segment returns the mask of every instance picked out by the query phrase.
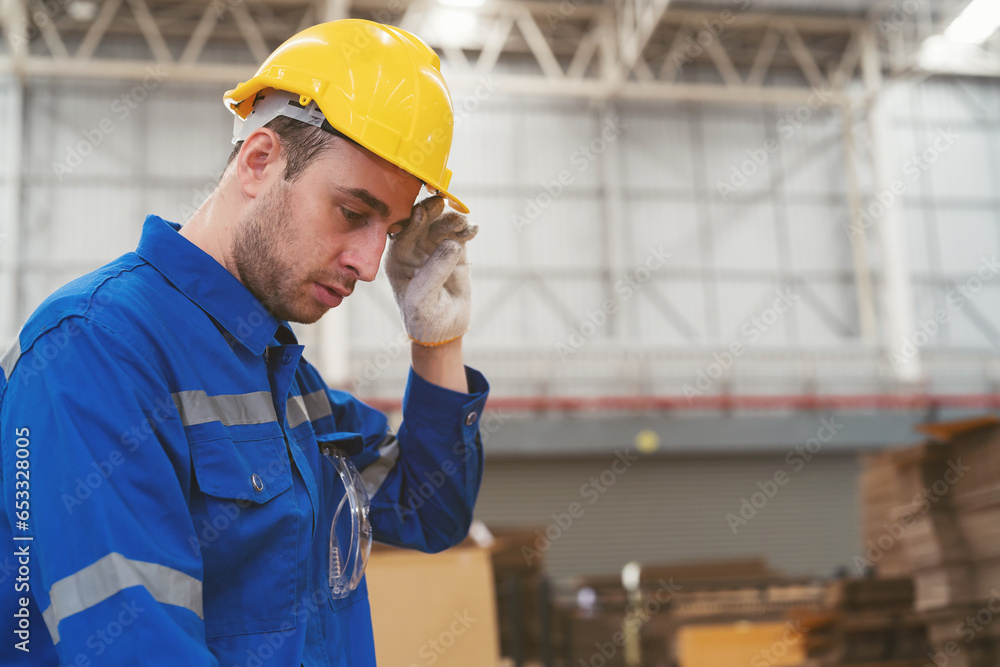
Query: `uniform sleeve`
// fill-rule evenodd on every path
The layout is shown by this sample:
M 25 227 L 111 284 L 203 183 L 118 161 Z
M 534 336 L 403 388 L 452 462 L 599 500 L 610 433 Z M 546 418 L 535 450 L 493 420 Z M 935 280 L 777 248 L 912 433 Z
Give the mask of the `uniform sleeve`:
M 403 402 L 403 421 L 396 435 L 390 432 L 384 415 L 345 392 L 328 390 L 338 428 L 364 434 L 366 449 L 354 459 L 371 496 L 370 518 L 375 539 L 381 542 L 435 553 L 459 543 L 468 533 L 483 473 L 483 452 L 479 424 L 489 391 L 488 383 L 478 371 L 465 367 L 470 393 L 457 392 L 427 382 L 411 369 Z
M 153 664 L 218 665 L 206 645 L 202 609 L 202 562 L 187 504 L 190 481 L 190 461 L 183 429 L 169 391 L 151 364 L 122 337 L 89 320 L 71 317 L 37 339 L 12 368 L 0 411 L 4 508 L 9 531 L 30 549 L 30 593 L 41 613 L 30 620 L 33 638 L 51 637 L 62 665 L 116 664 Z M 28 513 L 20 515 L 15 494 L 27 490 Z M 27 484 L 17 487 L 14 473 L 23 466 Z M 10 625 L 12 617 L 6 613 L 0 625 Z

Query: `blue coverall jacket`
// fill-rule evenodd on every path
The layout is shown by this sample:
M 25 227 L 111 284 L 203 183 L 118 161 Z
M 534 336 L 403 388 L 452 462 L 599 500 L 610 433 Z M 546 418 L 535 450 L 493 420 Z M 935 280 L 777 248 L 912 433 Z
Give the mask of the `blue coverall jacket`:
M 333 441 L 350 453 L 372 496 L 370 520 L 377 541 L 433 552 L 455 545 L 467 534 L 482 475 L 482 451 L 478 425 L 489 387 L 480 372 L 467 368 L 469 395 L 438 387 L 410 372 L 398 434 L 389 432 L 386 416 L 346 393 L 329 389 L 303 355 L 288 325 L 272 317 L 232 274 L 177 232 L 178 226 L 149 216 L 138 249 L 56 291 L 32 315 L 0 362 L 0 439 L 5 520 L 0 520 L 0 663 L 42 665 L 220 665 L 224 667 L 375 665 L 373 634 L 365 582 L 346 599 L 331 599 L 328 581 L 330 520 L 345 491 L 333 465 L 320 453 L 319 442 Z

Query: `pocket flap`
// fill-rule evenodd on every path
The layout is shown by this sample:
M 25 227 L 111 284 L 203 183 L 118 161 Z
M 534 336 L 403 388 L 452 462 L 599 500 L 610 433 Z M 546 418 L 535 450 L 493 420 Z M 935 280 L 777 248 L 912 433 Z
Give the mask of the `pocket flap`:
M 364 437 L 360 434 L 351 432 L 317 433 L 316 438 L 322 452 L 325 445 L 332 445 L 341 451 L 349 457 L 354 457 L 360 454 L 364 451 L 365 442 Z
M 292 479 L 283 453 L 284 439 L 270 438 L 234 441 L 228 438 L 211 440 L 190 444 L 195 473 L 199 486 L 204 493 L 216 497 L 231 499 L 244 499 L 256 503 L 264 503 L 291 487 Z

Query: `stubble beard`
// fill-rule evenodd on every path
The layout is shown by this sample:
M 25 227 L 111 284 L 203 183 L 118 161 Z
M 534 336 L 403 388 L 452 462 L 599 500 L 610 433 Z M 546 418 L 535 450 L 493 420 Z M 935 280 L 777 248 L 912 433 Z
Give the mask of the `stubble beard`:
M 305 313 L 295 308 L 295 302 L 304 298 L 298 291 L 303 282 L 298 279 L 298 271 L 288 255 L 288 250 L 294 247 L 294 237 L 287 204 L 290 198 L 290 189 L 288 183 L 282 179 L 260 197 L 238 222 L 238 227 L 234 236 L 232 256 L 235 267 L 244 286 L 278 319 L 309 324 L 318 320 L 322 313 Z

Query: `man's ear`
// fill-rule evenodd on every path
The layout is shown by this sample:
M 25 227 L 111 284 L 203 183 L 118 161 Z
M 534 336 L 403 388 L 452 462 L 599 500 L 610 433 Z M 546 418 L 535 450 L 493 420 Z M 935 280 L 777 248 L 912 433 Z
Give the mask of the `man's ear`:
M 244 195 L 252 199 L 257 197 L 269 188 L 275 180 L 281 178 L 285 167 L 285 159 L 278 136 L 271 129 L 260 128 L 249 135 L 243 144 L 236 158 L 236 176 Z

